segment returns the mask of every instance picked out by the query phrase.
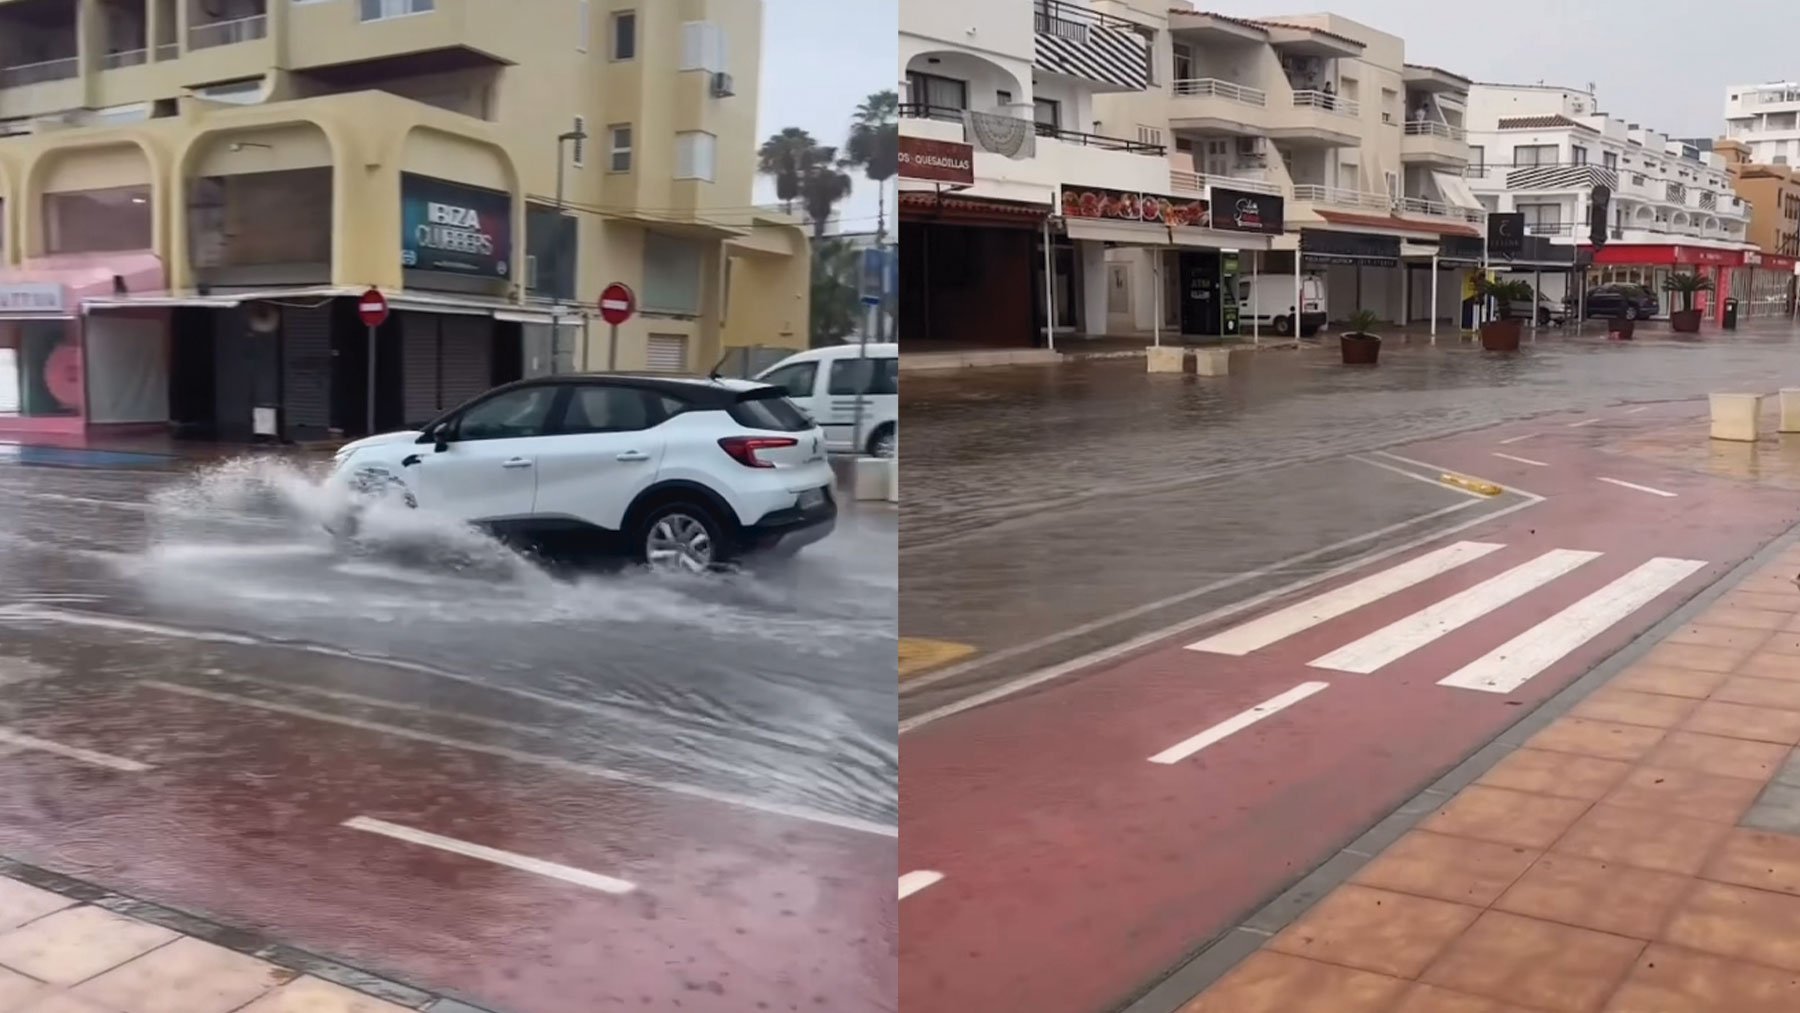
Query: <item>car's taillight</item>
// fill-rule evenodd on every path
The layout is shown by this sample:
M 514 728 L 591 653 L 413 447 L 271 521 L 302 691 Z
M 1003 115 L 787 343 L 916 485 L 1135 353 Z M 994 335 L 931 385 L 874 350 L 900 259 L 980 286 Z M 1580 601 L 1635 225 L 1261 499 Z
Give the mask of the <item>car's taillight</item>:
M 798 445 L 798 439 L 784 437 L 726 437 L 718 441 L 722 449 L 735 460 L 747 467 L 758 468 L 775 468 L 773 463 L 760 459 L 757 455 L 760 450 L 794 447 Z

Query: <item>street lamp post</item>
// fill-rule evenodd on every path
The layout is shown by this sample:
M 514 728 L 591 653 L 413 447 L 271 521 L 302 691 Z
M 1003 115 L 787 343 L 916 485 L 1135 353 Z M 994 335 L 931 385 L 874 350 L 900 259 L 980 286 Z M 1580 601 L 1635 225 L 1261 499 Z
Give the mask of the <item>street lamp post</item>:
M 557 139 L 557 145 L 555 205 L 558 215 L 556 240 L 560 240 L 565 204 L 565 144 L 585 141 L 588 135 L 578 122 L 574 129 L 560 134 Z M 560 289 L 553 291 L 552 319 L 551 372 L 555 373 L 561 341 L 561 306 Z M 560 242 L 555 246 L 558 251 L 556 266 L 560 265 Z

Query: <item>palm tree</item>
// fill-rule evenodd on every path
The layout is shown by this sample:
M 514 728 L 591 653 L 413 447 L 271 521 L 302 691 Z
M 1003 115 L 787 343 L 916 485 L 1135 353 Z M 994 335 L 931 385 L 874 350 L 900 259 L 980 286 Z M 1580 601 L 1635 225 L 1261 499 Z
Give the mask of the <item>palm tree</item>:
M 827 238 L 813 244 L 811 271 L 810 343 L 814 347 L 836 344 L 855 331 L 859 323 L 860 307 L 856 280 L 860 262 L 858 252 L 846 240 Z
M 809 156 L 819 145 L 806 129 L 788 127 L 768 138 L 759 149 L 759 173 L 773 177 L 776 184 L 776 195 L 783 204 L 784 211 L 791 213 L 793 202 L 801 196 L 801 179 Z
M 879 202 L 878 234 L 885 234 L 885 182 L 897 175 L 898 95 L 894 90 L 885 90 L 870 95 L 855 111 L 843 161 L 846 168 L 860 168 L 870 180 L 877 183 Z
M 850 194 L 852 187 L 851 177 L 839 169 L 838 149 L 831 146 L 815 146 L 803 156 L 799 176 L 798 197 L 813 227 L 814 239 L 823 239 L 835 205 Z

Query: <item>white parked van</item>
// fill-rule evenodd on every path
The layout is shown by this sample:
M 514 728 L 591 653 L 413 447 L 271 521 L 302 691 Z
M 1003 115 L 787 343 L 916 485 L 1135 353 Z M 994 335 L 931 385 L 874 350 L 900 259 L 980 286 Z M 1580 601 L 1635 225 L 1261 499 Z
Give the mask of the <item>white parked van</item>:
M 1251 333 L 1251 320 L 1256 320 L 1261 331 L 1283 336 L 1293 335 L 1297 330 L 1303 336 L 1312 336 L 1325 324 L 1327 315 L 1325 278 L 1312 274 L 1302 274 L 1300 281 L 1300 304 L 1297 329 L 1295 321 L 1295 282 L 1291 275 L 1260 275 L 1254 278 L 1239 277 L 1239 334 Z
M 816 420 L 826 437 L 828 448 L 834 452 L 890 457 L 897 451 L 898 405 L 898 347 L 897 343 L 843 344 L 804 351 L 788 357 L 757 376 L 757 380 L 786 389 L 788 397 Z M 858 431 L 858 403 L 862 407 Z

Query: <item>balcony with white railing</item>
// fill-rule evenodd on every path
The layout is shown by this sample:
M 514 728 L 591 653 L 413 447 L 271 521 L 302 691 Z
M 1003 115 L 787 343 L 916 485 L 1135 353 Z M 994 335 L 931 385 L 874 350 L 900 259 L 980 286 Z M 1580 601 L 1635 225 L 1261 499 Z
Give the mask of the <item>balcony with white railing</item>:
M 1290 104 L 1270 131 L 1270 135 L 1280 139 L 1343 147 L 1360 145 L 1361 141 L 1360 104 L 1336 94 L 1304 89 L 1293 92 Z
M 101 69 L 106 70 L 112 70 L 141 65 L 147 62 L 148 54 L 147 49 L 137 48 L 108 53 L 101 58 Z
M 12 88 L 72 79 L 79 75 L 79 60 L 75 56 L 0 67 L 0 88 Z
M 1170 185 L 1178 193 L 1204 194 L 1214 186 L 1250 192 L 1281 196 L 1283 192 L 1279 183 L 1257 176 L 1210 174 L 1177 169 L 1170 169 Z
M 1339 209 L 1388 214 L 1394 210 L 1395 199 L 1389 194 L 1311 184 L 1295 184 L 1293 198 L 1296 202 L 1323 205 Z
M 1187 130 L 1208 130 L 1244 135 L 1259 134 L 1270 122 L 1269 100 L 1267 92 L 1257 88 L 1218 78 L 1187 78 L 1172 81 L 1169 114 L 1172 127 Z
M 247 17 L 193 25 L 189 28 L 188 45 L 189 50 L 197 50 L 221 46 L 238 44 L 267 38 L 268 20 L 266 13 Z
M 1485 212 L 1479 209 L 1459 207 L 1433 198 L 1410 196 L 1401 199 L 1399 209 L 1404 215 L 1419 216 L 1462 222 L 1476 222 L 1484 220 Z
M 1404 123 L 1401 144 L 1401 157 L 1403 162 L 1419 163 L 1450 168 L 1459 168 L 1469 163 L 1470 151 L 1464 130 L 1436 120 L 1411 120 Z

